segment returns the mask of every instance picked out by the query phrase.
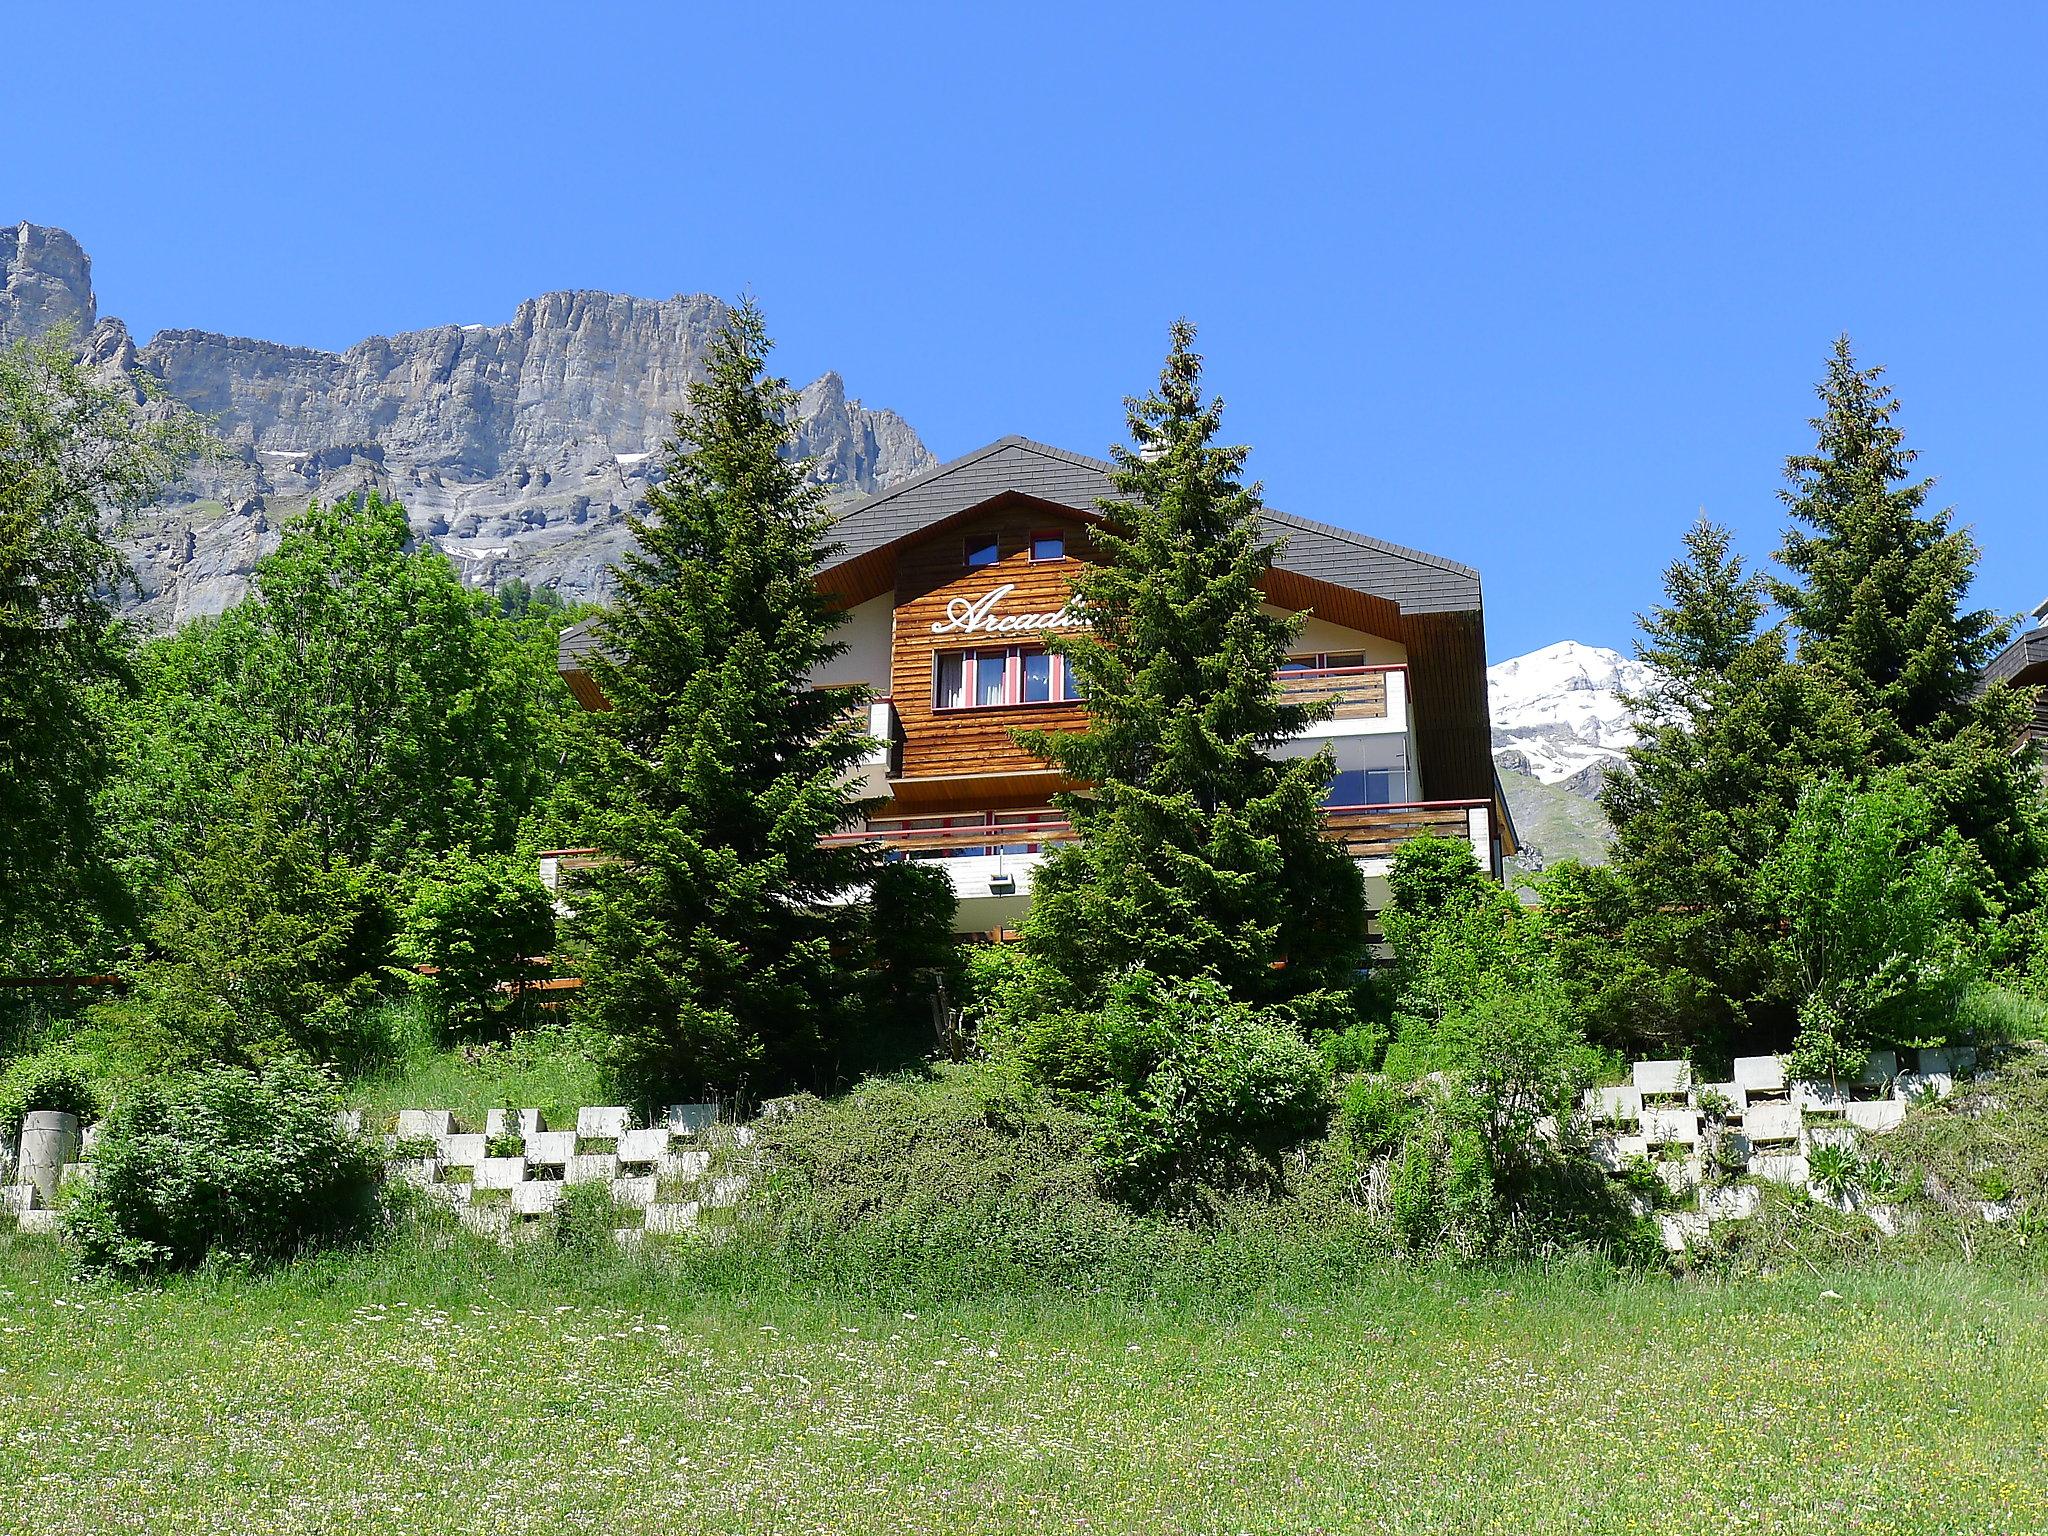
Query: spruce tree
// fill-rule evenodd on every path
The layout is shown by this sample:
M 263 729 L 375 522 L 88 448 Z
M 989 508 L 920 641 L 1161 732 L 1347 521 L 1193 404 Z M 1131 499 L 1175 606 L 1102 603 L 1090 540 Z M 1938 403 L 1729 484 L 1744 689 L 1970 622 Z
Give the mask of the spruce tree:
M 706 379 L 693 384 L 645 514 L 629 520 L 639 548 L 622 562 L 593 673 L 613 707 L 590 715 L 578 789 L 590 841 L 611 860 L 573 894 L 585 1014 L 616 1041 L 628 1079 L 644 1091 L 752 1097 L 797 1085 L 822 1086 L 874 993 L 869 900 L 881 863 L 871 848 L 821 842 L 859 817 L 847 776 L 865 754 L 864 688 L 818 688 L 808 678 L 845 648 L 833 635 L 844 616 L 814 583 L 829 553 L 830 514 L 805 462 L 790 457 L 796 400 L 786 381 L 765 371 L 770 345 L 758 307 L 749 299 L 732 311 L 708 351 Z M 898 910 L 893 920 L 911 927 L 944 922 L 946 912 Z
M 1979 851 L 1994 878 L 1994 895 L 2023 902 L 2048 865 L 2048 821 L 2030 756 L 2012 750 L 2032 704 L 2029 695 L 2009 689 L 1979 690 L 1980 673 L 2004 644 L 2010 627 L 1990 610 L 1965 607 L 1981 553 L 1967 530 L 1952 526 L 1950 509 L 1928 510 L 1931 479 L 1910 477 L 1917 457 L 1892 419 L 1900 406 L 1878 368 L 1858 368 L 1847 336 L 1835 342 L 1819 395 L 1815 450 L 1788 458 L 1783 499 L 1793 518 L 1778 557 L 1794 579 L 1772 585 L 1799 636 L 1798 658 L 1854 700 L 1870 731 L 1871 767 L 1900 767 Z
M 1776 915 L 1756 876 L 1790 823 L 1803 788 L 1817 777 L 1858 772 L 1864 760 L 1863 730 L 1847 699 L 1789 658 L 1782 626 L 1765 626 L 1760 581 L 1732 551 L 1728 531 L 1702 519 L 1684 536 L 1685 553 L 1664 572 L 1665 601 L 1640 616 L 1636 654 L 1659 674 L 1648 693 L 1629 698 L 1639 738 L 1603 789 L 1601 803 L 1615 829 L 1614 874 L 1626 887 L 1631 916 L 1611 959 L 1632 973 L 1619 991 L 1636 1017 L 1611 1019 L 1605 1032 L 1624 1045 L 1633 1031 L 1661 1041 L 1723 1049 L 1756 1031 L 1765 1039 L 1789 1032 L 1794 998 L 1782 964 Z
M 1266 613 L 1259 585 L 1278 549 L 1262 537 L 1259 489 L 1239 480 L 1248 449 L 1217 444 L 1223 402 L 1203 399 L 1192 326 L 1177 322 L 1157 392 L 1126 402 L 1132 445 L 1114 448 L 1113 491 L 1092 538 L 1099 556 L 1074 583 L 1091 628 L 1053 641 L 1082 684 L 1090 721 L 1081 733 L 1025 738 L 1087 790 L 1062 799 L 1080 837 L 1039 871 L 1024 935 L 1027 951 L 1052 965 L 1079 1000 L 1094 1001 L 1116 973 L 1139 965 L 1166 979 L 1213 975 L 1241 1002 L 1287 1001 L 1349 985 L 1363 948 L 1363 890 L 1355 864 L 1322 834 L 1319 809 L 1332 766 L 1328 755 L 1281 761 L 1272 750 L 1313 723 L 1318 712 L 1280 699 L 1275 681 L 1301 620 Z

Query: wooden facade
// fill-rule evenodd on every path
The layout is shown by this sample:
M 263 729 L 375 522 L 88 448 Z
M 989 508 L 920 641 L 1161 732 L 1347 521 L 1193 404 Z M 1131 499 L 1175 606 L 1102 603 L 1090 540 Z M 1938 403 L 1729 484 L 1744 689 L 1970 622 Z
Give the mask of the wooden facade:
M 1085 557 L 1087 526 L 1083 520 L 1013 500 L 951 525 L 902 551 L 898 559 L 889 688 L 901 730 L 899 799 L 946 798 L 963 777 L 996 779 L 990 787 L 1016 803 L 1035 791 L 1041 800 L 1054 782 L 1043 761 L 1015 743 L 1016 729 L 1075 730 L 1085 723 L 1085 711 L 1077 701 L 938 708 L 935 694 L 936 658 L 943 654 L 1037 645 L 1042 631 L 966 632 L 948 625 L 949 605 L 982 602 L 999 595 L 989 617 L 1055 613 L 1069 603 L 1076 564 Z M 1045 534 L 1059 535 L 1064 553 L 1058 559 L 1032 559 L 1033 540 Z M 968 549 L 992 538 L 999 554 L 992 564 L 968 566 Z
M 1073 836 L 1051 799 L 1075 786 L 1016 739 L 1018 731 L 1078 731 L 1088 718 L 1043 638 L 1080 622 L 1067 608 L 1109 485 L 1107 464 L 1009 438 L 854 507 L 841 521 L 845 553 L 818 584 L 848 610 L 850 646 L 829 681 L 866 683 L 880 698 L 869 729 L 883 744 L 863 772 L 863 788 L 877 798 L 868 821 L 839 835 L 873 840 L 899 856 L 943 859 L 962 902 L 964 931 L 989 931 L 1015 922 L 1038 850 Z M 1404 839 L 1428 833 L 1468 837 L 1481 860 L 1497 863 L 1515 844 L 1492 772 L 1478 575 L 1467 567 L 1320 524 L 1281 517 L 1272 532 L 1286 544 L 1262 587 L 1274 609 L 1311 615 L 1298 659 L 1278 679 L 1281 696 L 1333 707 L 1281 755 L 1328 750 L 1335 764 L 1326 817 L 1329 833 L 1373 874 Z M 578 629 L 563 636 L 562 670 L 582 703 L 604 707 L 585 667 L 592 641 Z

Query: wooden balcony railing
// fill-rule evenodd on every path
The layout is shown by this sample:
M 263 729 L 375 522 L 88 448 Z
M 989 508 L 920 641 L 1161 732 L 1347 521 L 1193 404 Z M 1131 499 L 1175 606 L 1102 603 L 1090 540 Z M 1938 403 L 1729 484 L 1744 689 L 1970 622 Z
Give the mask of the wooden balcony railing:
M 1478 808 L 1491 809 L 1484 801 L 1418 802 L 1400 805 L 1327 806 L 1323 813 L 1326 831 L 1356 859 L 1389 857 L 1405 840 L 1430 835 L 1463 841 L 1469 838 L 1469 811 Z
M 1410 838 L 1431 834 L 1463 841 L 1470 837 L 1469 811 L 1489 808 L 1485 801 L 1459 801 L 1379 805 L 1332 806 L 1322 811 L 1326 832 L 1354 858 L 1385 858 Z M 982 824 L 892 828 L 843 832 L 826 839 L 835 843 L 872 843 L 901 856 L 947 856 L 984 855 L 999 849 L 1033 848 L 1075 840 L 1076 832 L 1064 817 L 1029 824 L 997 825 Z
M 1332 719 L 1387 719 L 1389 712 L 1388 673 L 1404 670 L 1397 666 L 1365 666 L 1355 667 L 1284 671 L 1275 677 L 1282 702 L 1312 705 L 1332 704 Z

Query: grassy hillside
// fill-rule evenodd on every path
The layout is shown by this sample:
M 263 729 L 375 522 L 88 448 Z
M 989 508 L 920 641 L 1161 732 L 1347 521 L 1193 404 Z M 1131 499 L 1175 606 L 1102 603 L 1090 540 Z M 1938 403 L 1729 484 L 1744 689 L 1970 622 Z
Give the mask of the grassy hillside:
M 1525 847 L 1540 850 L 1547 863 L 1569 858 L 1596 864 L 1605 863 L 1611 831 L 1598 805 L 1558 785 L 1547 785 L 1520 771 L 1502 768 L 1499 775 L 1514 821 Z
M 2037 1285 L 1979 1270 L 1808 1274 L 1726 1284 L 1615 1280 L 1594 1271 L 1496 1276 L 1391 1271 L 1318 1294 L 1233 1304 L 1119 1305 L 1070 1296 L 900 1309 L 849 1298 L 719 1296 L 645 1260 L 587 1271 L 463 1243 L 321 1262 L 273 1278 L 202 1277 L 150 1291 L 70 1291 L 46 1247 L 0 1252 L 0 1407 L 13 1439 L 9 1527 L 30 1530 L 391 1533 L 436 1530 L 831 1532 L 1642 1532 L 2033 1532 L 2048 1529 L 2041 1409 L 2048 1398 L 2048 1305 Z

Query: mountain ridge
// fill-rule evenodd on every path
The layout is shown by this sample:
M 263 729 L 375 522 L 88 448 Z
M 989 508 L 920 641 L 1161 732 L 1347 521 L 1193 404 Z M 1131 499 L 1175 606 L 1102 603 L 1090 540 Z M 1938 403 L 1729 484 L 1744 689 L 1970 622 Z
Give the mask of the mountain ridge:
M 624 518 L 653 482 L 659 452 L 726 307 L 703 293 L 651 299 L 587 289 L 554 291 L 523 301 L 504 324 L 452 324 L 367 338 L 340 352 L 174 326 L 138 346 L 120 319 L 99 315 L 89 255 L 65 230 L 26 223 L 0 229 L 0 344 L 71 326 L 89 365 L 109 376 L 145 372 L 174 400 L 212 418 L 229 451 L 227 463 L 198 469 L 173 497 L 124 526 L 120 541 L 138 580 L 125 602 L 133 616 L 159 628 L 220 611 L 245 593 L 256 561 L 276 545 L 282 521 L 310 502 L 373 488 L 405 502 L 416 536 L 448 553 L 469 584 L 490 589 L 515 576 L 574 600 L 603 596 L 610 568 L 631 543 Z M 833 500 L 864 496 L 937 464 L 914 430 L 895 412 L 866 408 L 831 370 L 798 391 L 796 448 Z
M 1655 676 L 1651 667 L 1611 649 L 1565 639 L 1487 668 L 1494 759 L 1508 803 L 1533 864 L 1569 858 L 1604 863 L 1612 832 L 1596 800 L 1610 769 L 1620 766 L 1636 736 L 1624 695 L 1645 691 Z

